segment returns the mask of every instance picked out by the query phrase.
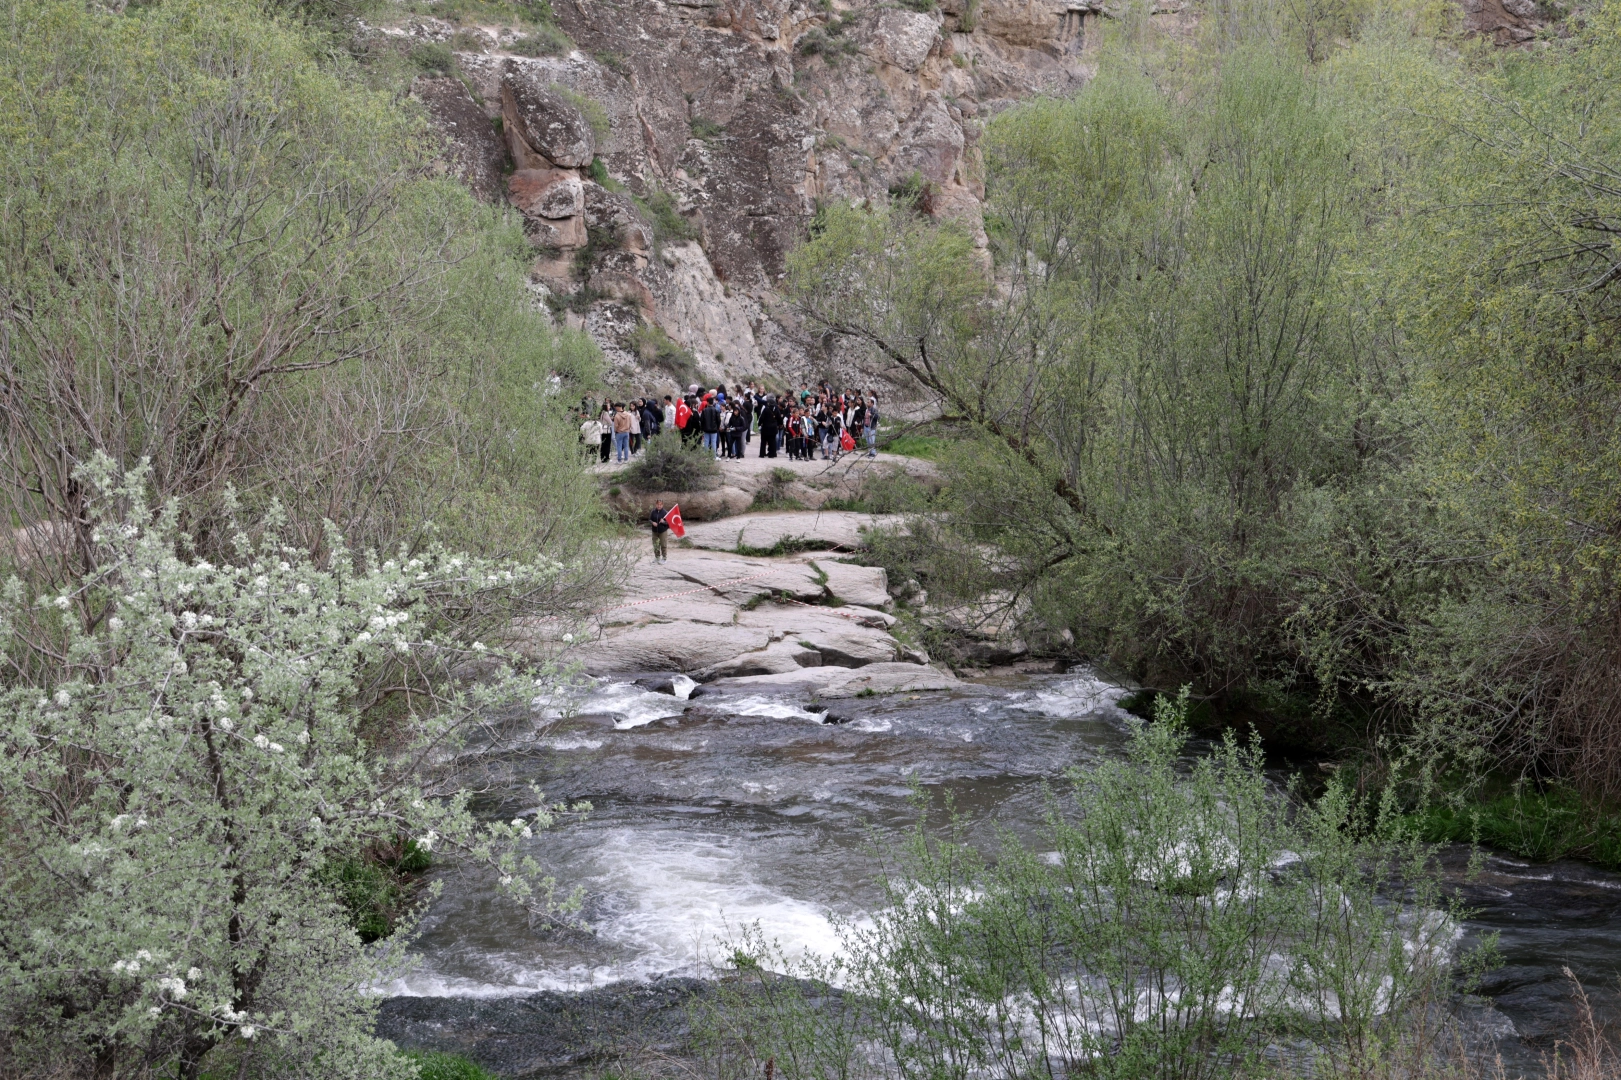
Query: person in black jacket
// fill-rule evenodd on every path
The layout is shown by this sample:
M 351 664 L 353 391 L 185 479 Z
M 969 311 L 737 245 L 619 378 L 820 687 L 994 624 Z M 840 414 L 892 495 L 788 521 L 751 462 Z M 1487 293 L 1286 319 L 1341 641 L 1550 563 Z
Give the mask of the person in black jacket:
M 650 513 L 649 518 L 651 528 L 653 549 L 656 562 L 667 561 L 666 534 L 670 530 L 666 519 L 668 511 L 660 499 Z
M 775 458 L 777 450 L 777 433 L 780 421 L 778 405 L 773 396 L 767 395 L 760 408 L 760 424 L 761 444 L 758 456 Z
M 704 438 L 704 446 L 719 457 L 719 433 L 721 429 L 721 419 L 720 410 L 713 397 L 704 407 L 700 415 L 700 423 Z

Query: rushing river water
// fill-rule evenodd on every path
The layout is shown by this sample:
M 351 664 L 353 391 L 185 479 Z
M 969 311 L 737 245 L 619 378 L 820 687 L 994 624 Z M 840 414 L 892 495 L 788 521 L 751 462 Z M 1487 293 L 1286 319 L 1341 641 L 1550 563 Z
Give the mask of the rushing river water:
M 707 691 L 690 703 L 613 681 L 593 691 L 570 718 L 517 732 L 511 742 L 483 754 L 491 787 L 489 812 L 509 815 L 533 807 L 532 783 L 551 799 L 590 800 L 593 812 L 536 837 L 534 850 L 566 890 L 580 888 L 593 935 L 541 933 L 476 875 L 451 877 L 423 927 L 417 970 L 384 989 L 391 995 L 503 997 L 535 990 L 577 990 L 700 970 L 721 943 L 754 922 L 789 950 L 829 952 L 838 946 L 835 919 L 859 919 L 878 899 L 874 882 L 883 847 L 913 823 L 912 786 L 950 795 L 982 839 L 998 826 L 1026 833 L 1040 823 L 1046 789 L 1069 768 L 1117 751 L 1126 738 L 1125 715 L 1113 704 L 1123 692 L 1088 674 L 1011 677 L 958 692 L 834 702 L 831 714 L 806 710 L 804 697 Z M 1473 1010 L 1477 1023 L 1499 1035 L 1510 1068 L 1533 1066 L 1540 1048 L 1570 1031 L 1569 987 L 1560 969 L 1568 965 L 1600 1000 L 1611 1000 L 1621 959 L 1621 878 L 1577 864 L 1530 865 L 1491 857 L 1482 874 L 1462 885 L 1467 902 L 1480 911 L 1469 932 L 1499 932 L 1503 962 L 1483 986 L 1489 1005 Z M 1462 852 L 1447 859 L 1462 882 Z

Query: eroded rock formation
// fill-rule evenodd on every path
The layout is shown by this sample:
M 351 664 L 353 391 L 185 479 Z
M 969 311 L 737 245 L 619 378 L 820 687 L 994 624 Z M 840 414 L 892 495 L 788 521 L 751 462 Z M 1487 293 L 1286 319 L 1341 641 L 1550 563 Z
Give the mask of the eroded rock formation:
M 589 329 L 626 385 L 662 384 L 679 374 L 710 380 L 768 376 L 782 381 L 841 375 L 840 358 L 802 333 L 781 299 L 786 254 L 803 235 L 818 206 L 832 200 L 865 200 L 913 190 L 928 213 L 965 219 L 981 236 L 982 160 L 979 145 L 985 118 L 1028 94 L 1077 88 L 1088 76 L 1086 45 L 1104 11 L 1100 0 L 946 0 L 926 12 L 872 0 L 824 5 L 803 0 L 553 0 L 557 21 L 579 47 L 565 57 L 515 56 L 512 33 L 416 18 L 405 31 L 425 39 L 451 41 L 471 94 L 450 79 L 420 80 L 418 94 L 452 144 L 448 162 L 484 198 L 492 193 L 491 136 L 467 122 L 470 106 L 500 127 L 503 195 L 522 213 L 537 254 L 533 274 L 562 318 Z M 660 329 L 674 348 L 649 349 L 648 327 Z

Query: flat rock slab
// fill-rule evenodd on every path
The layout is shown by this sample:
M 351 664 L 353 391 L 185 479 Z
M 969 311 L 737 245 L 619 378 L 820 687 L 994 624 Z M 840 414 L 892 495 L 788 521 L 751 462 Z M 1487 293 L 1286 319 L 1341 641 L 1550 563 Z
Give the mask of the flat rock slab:
M 869 567 L 825 559 L 811 562 L 826 578 L 826 589 L 834 597 L 846 603 L 873 608 L 885 608 L 891 605 L 886 572 L 882 567 Z
M 773 674 L 766 674 L 721 680 L 717 685 L 737 688 L 790 687 L 810 692 L 823 699 L 852 698 L 868 690 L 876 694 L 885 694 L 957 689 L 965 684 L 952 675 L 929 666 L 900 662 L 870 664 L 857 668 L 831 666 L 813 667 Z
M 798 542 L 808 547 L 859 550 L 865 547 L 864 529 L 904 527 L 906 516 L 898 514 L 876 515 L 845 511 L 786 511 L 760 513 L 689 525 L 686 538 L 694 547 L 720 551 L 766 551 Z

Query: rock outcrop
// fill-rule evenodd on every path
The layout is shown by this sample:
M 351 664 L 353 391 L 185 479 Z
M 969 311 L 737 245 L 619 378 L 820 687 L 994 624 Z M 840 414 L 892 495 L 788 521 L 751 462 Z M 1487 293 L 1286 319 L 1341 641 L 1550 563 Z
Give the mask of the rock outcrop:
M 985 120 L 1026 96 L 1079 89 L 1091 74 L 1089 50 L 1111 10 L 1103 0 L 941 0 L 930 6 L 871 0 L 552 0 L 556 21 L 578 47 L 560 56 L 525 57 L 513 30 L 417 17 L 390 32 L 450 43 L 472 96 L 451 79 L 418 80 L 418 94 L 451 144 L 449 163 L 485 199 L 500 185 L 494 159 L 505 156 L 507 197 L 523 213 L 536 253 L 533 276 L 560 318 L 591 332 L 608 356 L 614 381 L 628 391 L 645 391 L 698 377 L 707 382 L 767 377 L 777 382 L 828 378 L 847 386 L 857 370 L 838 343 L 806 334 L 782 299 L 786 254 L 803 237 L 818 206 L 910 193 L 923 212 L 965 221 L 984 245 L 982 132 Z M 1530 40 L 1549 20 L 1538 0 L 1461 0 L 1465 30 L 1509 45 Z M 1149 18 L 1173 30 L 1193 27 L 1197 9 L 1187 0 L 1155 0 Z M 647 349 L 647 327 L 662 330 L 676 350 Z M 477 110 L 502 129 L 500 143 L 470 120 Z
M 448 158 L 483 198 L 492 191 L 490 131 L 499 120 L 507 197 L 524 216 L 536 253 L 533 275 L 562 318 L 593 333 L 626 389 L 667 386 L 677 374 L 726 381 L 766 376 L 780 381 L 851 377 L 853 368 L 835 347 L 804 334 L 781 298 L 786 259 L 820 205 L 913 192 L 925 212 L 965 219 L 981 237 L 982 162 L 979 144 L 984 119 L 1027 94 L 1078 88 L 1089 75 L 1085 47 L 1105 9 L 1099 0 L 946 0 L 927 12 L 873 0 L 825 4 L 802 0 L 553 0 L 557 22 L 579 47 L 564 57 L 515 56 L 515 35 L 498 27 L 470 29 L 418 16 L 403 33 L 450 43 L 473 95 L 457 99 L 448 79 L 418 81 L 418 93 L 454 147 Z M 637 346 L 639 329 L 662 329 L 682 355 L 649 355 Z M 466 123 L 467 106 L 483 111 L 489 130 Z

